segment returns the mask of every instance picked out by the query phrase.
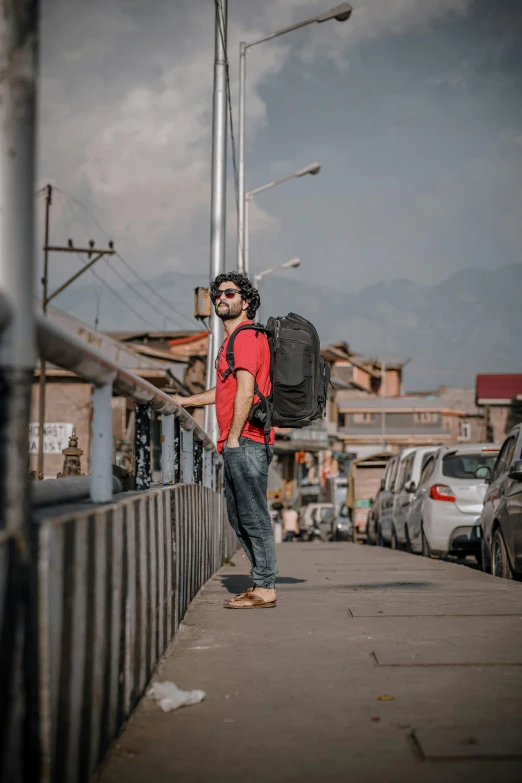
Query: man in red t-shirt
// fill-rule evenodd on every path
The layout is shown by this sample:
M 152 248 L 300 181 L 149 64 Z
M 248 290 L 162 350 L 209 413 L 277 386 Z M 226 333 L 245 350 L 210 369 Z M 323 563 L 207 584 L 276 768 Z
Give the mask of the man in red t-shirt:
M 253 330 L 241 331 L 234 339 L 234 373 L 227 373 L 226 351 L 230 337 L 240 325 L 252 323 L 260 304 L 260 298 L 257 290 L 243 274 L 233 272 L 217 276 L 211 285 L 211 295 L 217 315 L 223 320 L 225 339 L 219 351 L 215 387 L 202 393 L 188 397 L 176 397 L 175 401 L 184 406 L 215 404 L 220 433 L 217 448 L 223 454 L 225 494 L 229 520 L 252 564 L 251 573 L 253 586 L 227 603 L 227 607 L 237 609 L 274 607 L 276 603 L 275 577 L 278 573 L 272 524 L 267 505 L 268 468 L 273 455 L 274 433 L 272 428 L 267 446 L 263 429 L 252 424 L 247 420 L 252 406 L 258 399 L 255 394 L 255 383 L 263 395 L 268 396 L 271 390 L 270 371 L 270 352 L 266 336 Z

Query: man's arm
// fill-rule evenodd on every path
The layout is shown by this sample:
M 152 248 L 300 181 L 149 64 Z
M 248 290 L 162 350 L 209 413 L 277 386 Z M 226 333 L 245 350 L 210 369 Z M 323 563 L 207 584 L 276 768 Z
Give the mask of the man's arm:
M 239 439 L 242 433 L 252 406 L 254 398 L 254 377 L 248 370 L 236 370 L 237 389 L 234 404 L 234 409 L 232 421 L 226 443 L 227 446 L 234 448 L 239 445 Z
M 204 392 L 186 397 L 175 395 L 172 396 L 172 400 L 183 407 L 197 407 L 209 405 L 215 403 L 215 387 L 214 387 Z

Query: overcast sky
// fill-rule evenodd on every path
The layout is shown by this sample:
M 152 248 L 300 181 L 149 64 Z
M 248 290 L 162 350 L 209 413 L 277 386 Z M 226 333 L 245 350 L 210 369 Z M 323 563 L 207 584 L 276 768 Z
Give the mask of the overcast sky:
M 252 188 L 317 160 L 323 165 L 320 175 L 296 180 L 258 197 L 252 220 L 251 265 L 255 272 L 298 255 L 303 263 L 296 276 L 351 291 L 381 280 L 406 277 L 421 283 L 436 282 L 465 267 L 497 268 L 520 260 L 522 241 L 522 3 L 510 0 L 353 0 L 355 11 L 349 22 L 315 25 L 250 51 L 248 63 L 248 108 L 247 188 Z M 39 172 L 42 185 L 50 180 L 86 204 L 135 268 L 151 278 L 171 269 L 207 274 L 209 261 L 209 190 L 214 4 L 212 0 L 42 0 L 42 77 Z M 229 49 L 233 102 L 236 110 L 238 44 L 333 6 L 334 0 L 229 0 Z M 87 214 L 59 193 L 53 205 L 52 241 L 105 239 Z M 230 176 L 228 266 L 235 262 L 235 201 Z M 52 258 L 57 276 L 75 260 Z

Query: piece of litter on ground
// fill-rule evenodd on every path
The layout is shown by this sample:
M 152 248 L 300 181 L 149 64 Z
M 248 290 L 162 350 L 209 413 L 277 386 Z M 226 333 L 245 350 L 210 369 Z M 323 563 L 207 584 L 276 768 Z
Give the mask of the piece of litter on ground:
M 395 700 L 395 697 L 391 695 L 382 695 L 378 697 L 379 702 L 380 701 L 390 701 Z
M 177 709 L 184 706 L 191 706 L 199 703 L 206 697 L 206 692 L 199 690 L 185 691 L 181 690 L 173 683 L 169 681 L 163 682 L 155 682 L 147 692 L 147 696 L 157 702 L 159 707 L 165 712 Z
M 375 722 L 379 722 L 380 721 L 380 717 L 376 716 L 372 716 L 371 719 L 371 721 Z

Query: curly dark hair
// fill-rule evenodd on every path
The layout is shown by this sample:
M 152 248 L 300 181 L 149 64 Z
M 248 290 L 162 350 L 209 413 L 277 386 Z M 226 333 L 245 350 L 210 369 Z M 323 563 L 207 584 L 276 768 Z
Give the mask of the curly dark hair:
M 231 272 L 218 275 L 211 283 L 210 292 L 213 297 L 217 294 L 217 290 L 222 283 L 229 281 L 234 283 L 240 290 L 241 298 L 249 303 L 247 310 L 247 317 L 254 320 L 257 310 L 261 307 L 261 302 L 258 290 L 252 284 L 246 275 L 236 272 Z

